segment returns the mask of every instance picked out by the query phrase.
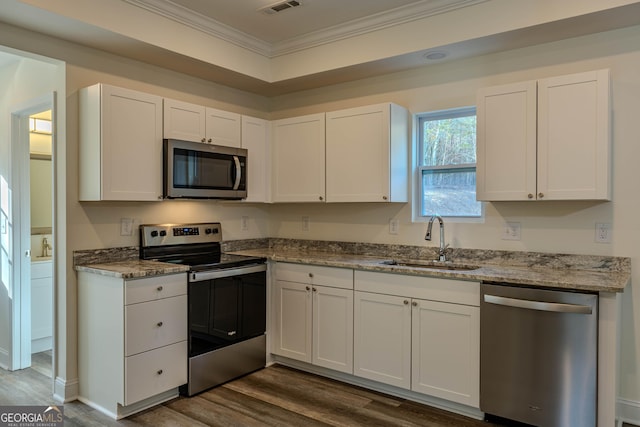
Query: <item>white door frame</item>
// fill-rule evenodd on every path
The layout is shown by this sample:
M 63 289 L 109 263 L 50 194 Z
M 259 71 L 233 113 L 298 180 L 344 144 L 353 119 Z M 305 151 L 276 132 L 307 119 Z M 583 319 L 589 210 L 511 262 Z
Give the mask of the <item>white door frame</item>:
M 12 304 L 11 328 L 12 332 L 10 354 L 10 370 L 24 369 L 31 366 L 31 234 L 30 207 L 30 184 L 29 115 L 50 109 L 55 116 L 55 91 L 13 107 L 11 115 L 11 170 L 12 188 L 11 197 L 12 211 L 10 239 L 13 243 L 13 259 L 11 276 L 13 280 L 11 284 L 13 297 Z M 55 160 L 52 149 L 52 163 Z M 52 137 L 52 142 L 55 141 L 55 133 Z M 53 330 L 55 336 L 55 317 Z

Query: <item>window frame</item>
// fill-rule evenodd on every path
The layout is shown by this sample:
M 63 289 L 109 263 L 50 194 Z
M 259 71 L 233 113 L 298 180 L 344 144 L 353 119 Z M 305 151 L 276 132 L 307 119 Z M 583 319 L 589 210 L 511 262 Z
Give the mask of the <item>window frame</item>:
M 424 153 L 424 139 L 422 134 L 424 121 L 429 120 L 437 120 L 473 116 L 477 116 L 476 110 L 476 106 L 467 106 L 429 112 L 418 113 L 414 115 L 415 133 L 414 155 L 415 159 L 414 165 L 415 169 L 415 182 L 413 218 L 414 222 L 425 222 L 429 220 L 431 216 L 421 214 L 424 210 L 424 202 L 423 175 L 429 171 L 448 172 L 476 172 L 477 168 L 477 163 L 470 163 L 455 165 L 448 165 L 426 166 L 422 164 L 422 153 Z M 484 220 L 484 203 L 480 202 L 480 215 L 443 215 L 443 218 L 450 218 L 460 222 L 480 222 Z

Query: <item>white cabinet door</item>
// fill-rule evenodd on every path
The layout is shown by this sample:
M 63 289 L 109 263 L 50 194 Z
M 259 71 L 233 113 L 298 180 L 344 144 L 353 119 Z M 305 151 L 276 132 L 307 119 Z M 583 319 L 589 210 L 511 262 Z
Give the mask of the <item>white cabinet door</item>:
M 313 286 L 313 351 L 312 364 L 348 373 L 353 373 L 353 290 L 319 286 Z
M 323 202 L 325 198 L 325 113 L 320 113 L 300 117 L 278 120 L 273 122 L 273 183 L 273 202 Z
M 405 109 L 395 104 L 386 103 L 326 113 L 326 183 L 327 202 L 407 202 L 408 194 L 409 112 Z
M 411 383 L 411 308 L 409 298 L 363 292 L 355 292 L 354 301 L 354 374 L 361 377 L 408 389 Z
M 270 155 L 270 122 L 262 119 L 246 116 L 242 116 L 241 121 L 242 126 L 241 133 L 242 142 L 240 146 L 248 150 L 247 180 L 248 195 L 244 202 L 270 202 L 270 186 L 271 182 Z
M 536 94 L 536 81 L 519 83 L 482 89 L 478 92 L 477 107 L 477 152 L 476 177 L 477 187 L 476 196 L 478 200 L 497 201 L 534 199 L 536 192 L 536 117 L 537 113 Z
M 241 115 L 239 114 L 216 109 L 207 107 L 206 110 L 206 142 L 211 144 L 234 147 L 241 147 Z
M 609 200 L 611 191 L 610 174 L 610 125 L 609 74 L 608 69 L 482 89 L 478 92 L 477 107 L 477 200 L 496 201 L 521 200 Z
M 596 71 L 544 79 L 538 82 L 538 198 L 545 200 L 610 200 L 609 166 L 610 162 L 609 85 L 609 70 Z
M 164 138 L 169 139 L 174 139 L 197 142 L 205 142 L 206 132 L 206 120 L 205 107 L 198 105 L 164 98 Z
M 479 307 L 413 299 L 412 307 L 412 390 L 418 392 L 479 408 Z
M 301 361 L 311 362 L 312 358 L 311 352 L 312 340 L 312 301 L 310 285 L 292 282 L 278 281 L 275 285 L 275 330 L 272 353 Z
M 148 94 L 101 84 L 81 89 L 79 99 L 80 109 L 79 198 L 83 201 L 105 200 L 128 201 L 149 201 L 162 199 L 162 98 Z

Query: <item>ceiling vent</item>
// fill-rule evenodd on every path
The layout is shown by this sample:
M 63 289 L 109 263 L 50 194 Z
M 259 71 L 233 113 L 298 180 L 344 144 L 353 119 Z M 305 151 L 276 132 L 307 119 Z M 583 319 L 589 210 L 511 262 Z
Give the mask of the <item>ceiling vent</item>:
M 289 1 L 284 1 L 280 2 L 264 7 L 259 10 L 266 14 L 274 14 L 289 9 L 296 7 L 301 5 L 301 1 L 291 0 Z

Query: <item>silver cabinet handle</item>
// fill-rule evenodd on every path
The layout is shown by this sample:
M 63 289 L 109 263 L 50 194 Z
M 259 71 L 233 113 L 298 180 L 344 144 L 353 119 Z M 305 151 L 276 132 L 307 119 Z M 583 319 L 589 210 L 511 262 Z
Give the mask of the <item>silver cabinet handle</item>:
M 534 196 L 532 196 L 534 195 L 530 193 L 526 196 L 530 199 L 533 199 Z
M 159 327 L 162 327 L 163 326 L 163 322 L 161 321 L 157 323 L 158 328 Z
M 202 138 L 201 141 L 201 142 L 205 143 L 206 142 L 206 138 Z
M 233 190 L 238 190 L 240 183 L 242 175 L 242 169 L 241 171 L 240 161 L 238 156 L 233 156 L 234 161 L 236 170 L 235 182 L 234 183 Z
M 311 288 L 308 286 L 306 286 L 305 290 L 306 288 L 306 291 L 309 291 Z
M 323 201 L 323 196 L 319 196 L 319 200 L 322 201 Z
M 387 196 L 383 196 L 382 199 L 386 201 L 388 198 Z
M 308 273 L 308 277 L 313 278 L 314 277 L 313 273 Z
M 407 300 L 405 300 L 403 301 L 404 305 L 408 305 L 409 303 L 409 301 Z
M 592 314 L 592 307 L 590 306 L 561 303 L 556 303 L 518 299 L 485 294 L 484 297 L 484 302 L 492 304 L 527 309 L 542 311 L 565 313 Z
M 207 142 L 211 143 L 212 141 L 212 140 L 210 137 Z
M 229 336 L 233 336 L 236 335 L 237 331 L 230 331 L 226 334 Z
M 544 196 L 545 195 L 541 192 L 537 194 L 539 195 L 538 196 L 539 198 L 543 198 Z
M 415 301 L 413 301 L 412 304 L 413 307 L 417 307 L 418 305 L 419 304 Z
M 163 290 L 163 286 L 158 286 L 157 289 L 158 293 L 159 292 Z
M 312 288 L 313 292 L 317 292 L 317 288 L 314 287 Z
M 163 373 L 163 370 L 161 369 L 157 371 L 157 374 L 160 375 Z

